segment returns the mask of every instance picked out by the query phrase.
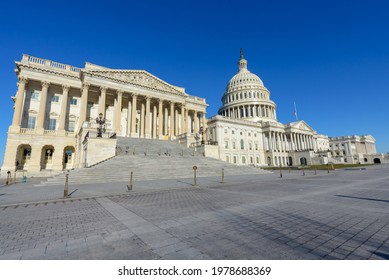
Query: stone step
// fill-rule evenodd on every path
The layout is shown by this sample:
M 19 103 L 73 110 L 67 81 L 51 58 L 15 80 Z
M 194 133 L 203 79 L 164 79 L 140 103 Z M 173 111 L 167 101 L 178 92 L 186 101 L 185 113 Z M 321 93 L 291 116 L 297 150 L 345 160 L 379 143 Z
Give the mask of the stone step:
M 180 146 L 177 142 L 158 140 L 126 138 L 118 138 L 118 155 L 110 159 L 101 162 L 91 167 L 72 170 L 69 174 L 69 184 L 92 184 L 129 181 L 131 170 L 133 173 L 133 181 L 165 179 L 193 178 L 193 166 L 197 166 L 197 177 L 216 176 L 220 176 L 223 168 L 226 176 L 231 175 L 259 174 L 268 172 L 258 168 L 250 166 L 239 166 L 227 163 L 216 159 L 204 157 L 195 153 L 200 152 Z M 56 176 L 50 177 L 35 186 L 63 185 L 66 177 L 65 172 Z M 147 153 L 131 153 L 131 147 L 136 150 L 147 149 Z M 170 150 L 172 155 L 168 156 L 159 152 L 162 149 Z

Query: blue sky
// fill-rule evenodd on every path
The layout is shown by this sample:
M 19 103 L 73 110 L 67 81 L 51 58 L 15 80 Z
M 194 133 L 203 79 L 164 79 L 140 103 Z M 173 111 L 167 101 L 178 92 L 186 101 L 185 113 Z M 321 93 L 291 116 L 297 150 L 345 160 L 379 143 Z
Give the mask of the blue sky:
M 12 122 L 13 103 L 10 97 L 17 91 L 14 60 L 20 60 L 23 53 L 81 67 L 86 61 L 112 68 L 143 69 L 172 84 L 185 87 L 189 94 L 206 98 L 209 105 L 207 116 L 215 115 L 221 104 L 220 100 L 230 79 L 237 71 L 237 63 L 240 48 L 244 48 L 249 70 L 259 76 L 271 93 L 271 99 L 276 102 L 278 120 L 284 123 L 294 121 L 293 102 L 297 103 L 299 119 L 303 119 L 319 133 L 331 136 L 371 134 L 376 138 L 378 152 L 389 152 L 388 112 L 389 96 L 389 1 L 143 1 L 1 1 L 0 6 L 0 103 L 2 115 L 0 125 L 0 163 L 3 159 L 8 127 Z

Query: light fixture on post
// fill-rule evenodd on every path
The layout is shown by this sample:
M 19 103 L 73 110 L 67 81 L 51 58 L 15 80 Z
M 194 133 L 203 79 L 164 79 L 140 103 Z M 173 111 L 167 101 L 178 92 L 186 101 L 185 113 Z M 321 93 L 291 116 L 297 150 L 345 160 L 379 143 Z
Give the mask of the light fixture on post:
M 101 113 L 100 112 L 99 117 L 96 118 L 96 123 L 99 125 L 97 129 L 97 137 L 102 137 L 102 133 L 104 133 L 104 130 L 103 125 L 104 125 L 106 121 L 104 117 L 103 119 L 103 114 Z

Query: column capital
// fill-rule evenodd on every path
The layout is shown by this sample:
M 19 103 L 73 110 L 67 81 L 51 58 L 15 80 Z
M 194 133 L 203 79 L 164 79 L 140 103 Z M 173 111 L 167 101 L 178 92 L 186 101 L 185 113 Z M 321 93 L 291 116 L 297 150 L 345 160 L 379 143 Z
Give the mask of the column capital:
M 83 82 L 82 85 L 82 89 L 89 89 L 90 85 L 91 84 L 87 82 Z
M 50 86 L 50 82 L 46 81 L 41 81 L 42 88 L 48 88 Z
M 27 83 L 29 79 L 27 77 L 23 76 L 19 76 L 19 83 L 24 84 L 26 84 Z
M 123 90 L 119 89 L 120 90 L 116 90 L 116 92 L 118 96 L 122 96 L 123 94 Z
M 101 92 L 106 92 L 108 88 L 109 87 L 104 86 L 100 86 L 100 88 L 99 88 Z
M 69 91 L 70 87 L 70 86 L 66 84 L 62 84 L 62 87 L 63 91 Z
M 138 94 L 136 93 L 129 93 L 130 96 L 134 97 L 138 97 Z

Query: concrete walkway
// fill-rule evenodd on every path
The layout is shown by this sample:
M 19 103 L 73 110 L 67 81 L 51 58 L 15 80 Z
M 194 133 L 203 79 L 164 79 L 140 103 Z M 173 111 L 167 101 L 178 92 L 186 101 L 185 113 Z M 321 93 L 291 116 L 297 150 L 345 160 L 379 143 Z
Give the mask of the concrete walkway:
M 17 184 L 0 188 L 0 259 L 389 259 L 389 166 L 372 166 L 364 170 L 338 170 L 330 174 L 324 171 L 315 176 L 313 171 L 307 171 L 304 177 L 300 172 L 284 173 L 281 179 L 278 173 L 251 176 L 227 177 L 223 185 L 218 177 L 199 178 L 198 186 L 192 186 L 192 179 L 137 182 L 132 193 L 126 192 L 126 182 L 112 184 L 69 186 L 70 190 L 79 188 L 72 199 L 62 199 L 63 186 L 51 187 L 33 187 L 33 183 Z

